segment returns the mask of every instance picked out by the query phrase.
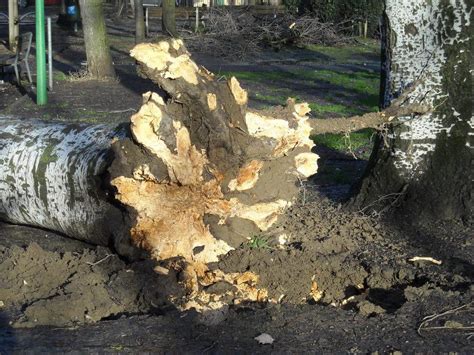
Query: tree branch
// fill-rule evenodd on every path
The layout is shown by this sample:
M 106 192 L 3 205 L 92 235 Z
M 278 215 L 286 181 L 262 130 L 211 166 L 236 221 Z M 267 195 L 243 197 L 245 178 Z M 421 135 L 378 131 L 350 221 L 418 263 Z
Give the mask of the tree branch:
M 403 116 L 424 114 L 430 112 L 431 108 L 427 106 L 415 103 L 401 107 L 396 104 L 393 104 L 383 111 L 377 112 L 372 112 L 361 115 L 345 118 L 323 119 L 312 119 L 308 121 L 312 129 L 311 133 L 315 135 L 320 134 L 333 133 L 333 134 L 353 132 L 366 128 L 371 128 L 380 129 L 380 127 L 387 123 L 393 123 L 397 122 L 397 118 Z

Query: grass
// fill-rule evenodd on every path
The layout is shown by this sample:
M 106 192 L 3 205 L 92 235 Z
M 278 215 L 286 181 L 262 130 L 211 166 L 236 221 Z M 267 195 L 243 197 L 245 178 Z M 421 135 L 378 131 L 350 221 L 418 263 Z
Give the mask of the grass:
M 364 129 L 359 131 L 350 133 L 349 135 L 335 134 L 329 134 L 314 135 L 310 138 L 318 145 L 324 146 L 334 150 L 340 151 L 346 153 L 353 153 L 364 148 L 368 147 L 369 152 L 372 145 L 372 138 L 374 133 L 374 129 Z M 362 154 L 361 158 L 368 158 L 368 153 L 366 154 Z
M 352 114 L 355 113 L 354 108 L 341 104 L 325 104 L 313 103 L 309 103 L 309 106 L 312 112 L 319 115 L 326 115 L 330 113 L 337 114 L 341 116 L 347 116 Z
M 259 101 L 263 101 L 269 105 L 283 105 L 288 97 L 300 98 L 300 94 L 295 90 L 286 89 L 281 91 L 274 87 L 283 85 L 287 82 L 292 86 L 308 86 L 308 82 L 312 83 L 323 82 L 336 86 L 335 91 L 344 91 L 353 96 L 349 98 L 352 102 L 345 104 L 335 98 L 328 98 L 329 104 L 325 105 L 310 102 L 310 107 L 315 114 L 324 115 L 330 113 L 340 114 L 344 116 L 379 110 L 378 109 L 379 73 L 364 71 L 344 72 L 333 70 L 308 70 L 294 69 L 292 70 L 275 72 L 265 71 L 224 71 L 219 74 L 229 77 L 234 76 L 240 80 L 263 84 L 267 86 L 271 94 L 259 92 L 254 95 L 255 99 Z M 277 90 L 279 94 L 274 94 Z
M 53 77 L 54 81 L 66 81 L 68 80 L 68 76 L 64 73 L 63 72 L 59 72 L 55 71 L 54 73 L 53 71 Z
M 355 61 L 359 61 L 367 56 L 378 56 L 380 52 L 380 46 L 377 41 L 369 40 L 360 40 L 363 44 L 355 45 L 348 45 L 342 46 L 332 47 L 317 45 L 307 45 L 306 48 L 308 50 L 325 55 L 331 59 L 338 61 L 347 61 L 351 62 Z
M 269 249 L 270 247 L 269 243 L 269 239 L 266 237 L 258 235 L 254 236 L 253 236 L 248 243 L 248 246 L 252 249 Z

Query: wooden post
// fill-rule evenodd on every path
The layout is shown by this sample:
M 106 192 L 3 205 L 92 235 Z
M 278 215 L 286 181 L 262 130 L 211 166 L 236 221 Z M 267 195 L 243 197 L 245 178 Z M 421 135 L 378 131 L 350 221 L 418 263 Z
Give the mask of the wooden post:
M 9 27 L 9 46 L 10 50 L 15 51 L 16 51 L 16 46 L 17 44 L 16 39 L 19 35 L 19 31 L 18 10 L 18 0 L 8 0 Z

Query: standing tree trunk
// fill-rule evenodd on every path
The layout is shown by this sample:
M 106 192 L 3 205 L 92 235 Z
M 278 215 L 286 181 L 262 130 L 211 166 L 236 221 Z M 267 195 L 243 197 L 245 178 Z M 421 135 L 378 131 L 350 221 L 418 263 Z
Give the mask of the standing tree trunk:
M 413 85 L 414 89 L 407 99 L 414 102 L 422 102 L 433 107 L 433 112 L 417 117 L 406 116 L 398 125 L 393 125 L 374 150 L 365 179 L 361 182 L 360 191 L 354 202 L 359 208 L 375 210 L 379 212 L 397 204 L 398 210 L 416 223 L 436 219 L 460 219 L 472 223 L 473 209 L 472 174 L 474 128 L 472 98 L 472 60 L 473 56 L 472 37 L 472 9 L 468 1 L 462 0 L 453 3 L 440 1 L 386 0 L 384 35 L 384 57 L 382 83 L 383 104 L 387 106 L 406 87 Z
M 137 44 L 145 41 L 145 23 L 144 19 L 143 0 L 134 0 L 135 2 L 135 25 L 136 29 L 135 36 L 135 43 Z
M 176 28 L 176 24 L 175 7 L 176 7 L 175 0 L 162 0 L 162 30 L 163 34 L 168 35 L 172 37 L 178 37 Z
M 19 35 L 19 23 L 18 0 L 8 0 L 8 19 L 9 27 L 8 25 L 9 37 L 9 47 L 12 52 L 16 51 L 17 45 L 17 38 Z
M 113 65 L 107 38 L 105 20 L 103 12 L 103 4 L 102 0 L 80 0 L 80 5 L 83 27 L 88 67 L 89 73 L 94 77 L 100 79 L 115 77 L 115 71 Z

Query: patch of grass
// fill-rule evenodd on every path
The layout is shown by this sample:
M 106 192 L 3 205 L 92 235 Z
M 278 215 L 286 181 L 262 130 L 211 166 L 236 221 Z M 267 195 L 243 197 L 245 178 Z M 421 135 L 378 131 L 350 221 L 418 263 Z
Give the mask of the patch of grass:
M 331 58 L 336 61 L 351 61 L 355 56 L 379 55 L 380 51 L 380 45 L 378 41 L 369 40 L 364 42 L 364 44 L 355 45 L 335 46 L 309 45 L 306 46 L 306 50 L 307 49 L 314 52 L 320 53 Z
M 315 80 L 325 81 L 331 84 L 340 86 L 353 91 L 357 91 L 362 94 L 374 95 L 378 95 L 379 85 L 379 74 L 377 73 L 363 71 L 351 72 L 346 72 L 331 70 L 313 70 L 311 71 L 299 71 L 298 75 L 306 77 L 306 80 Z
M 257 101 L 263 101 L 268 104 L 273 105 L 283 105 L 285 104 L 288 97 L 289 96 L 275 95 L 269 95 L 258 93 L 256 93 L 253 95 Z
M 254 71 L 250 72 L 238 71 L 233 72 L 229 71 L 221 72 L 221 74 L 227 77 L 234 76 L 240 80 L 262 83 L 270 81 L 276 81 L 281 82 L 290 80 L 296 84 L 300 81 L 309 82 L 323 81 L 346 90 L 349 92 L 358 94 L 357 100 L 351 106 L 343 105 L 337 102 L 330 105 L 320 105 L 313 103 L 312 108 L 313 112 L 318 113 L 327 113 L 352 114 L 370 111 L 377 111 L 378 107 L 379 81 L 379 73 L 365 71 L 349 72 L 344 72 L 333 70 L 292 70 L 290 71 L 271 72 L 265 71 Z M 297 97 L 299 96 L 290 90 L 286 90 L 284 95 L 270 95 L 258 93 L 254 96 L 259 100 L 266 101 L 270 104 L 276 104 L 280 105 L 286 102 L 287 97 Z M 360 105 L 360 109 L 356 108 Z
M 340 104 L 327 104 L 309 103 L 309 106 L 312 112 L 316 114 L 322 114 L 333 113 L 338 114 L 342 116 L 350 115 L 350 114 L 354 113 L 354 109 L 350 107 Z
M 350 133 L 349 135 L 337 134 L 329 134 L 314 135 L 310 137 L 315 143 L 315 144 L 327 147 L 331 149 L 345 153 L 350 153 L 372 145 L 372 138 L 374 131 L 373 129 L 364 129 L 359 131 Z M 367 158 L 365 155 L 363 158 Z
M 259 235 L 255 235 L 257 236 L 253 236 L 248 243 L 248 246 L 252 249 L 270 249 L 269 240 L 267 237 Z
M 279 71 L 281 72 L 271 71 L 222 71 L 218 74 L 229 78 L 233 76 L 240 80 L 244 80 L 258 82 L 270 80 L 281 80 L 287 78 L 294 78 L 294 76 L 291 72 Z
M 66 81 L 68 80 L 68 76 L 65 73 L 61 72 L 54 72 L 53 75 L 53 79 L 56 81 Z

